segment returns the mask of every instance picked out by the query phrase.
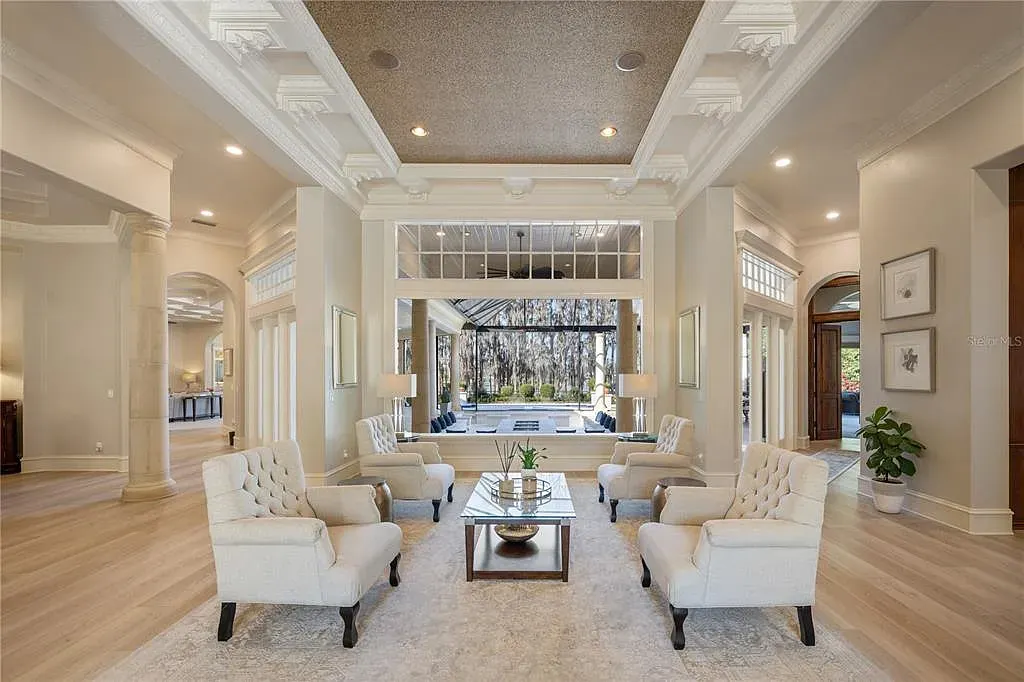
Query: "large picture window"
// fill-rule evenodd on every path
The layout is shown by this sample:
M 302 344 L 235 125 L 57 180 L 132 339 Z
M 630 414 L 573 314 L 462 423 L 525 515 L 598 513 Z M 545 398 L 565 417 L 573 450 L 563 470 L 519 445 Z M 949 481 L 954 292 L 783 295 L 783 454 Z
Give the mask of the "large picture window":
M 639 221 L 567 221 L 447 222 L 401 223 L 396 226 L 397 277 L 404 279 L 639 279 L 641 275 L 641 231 Z

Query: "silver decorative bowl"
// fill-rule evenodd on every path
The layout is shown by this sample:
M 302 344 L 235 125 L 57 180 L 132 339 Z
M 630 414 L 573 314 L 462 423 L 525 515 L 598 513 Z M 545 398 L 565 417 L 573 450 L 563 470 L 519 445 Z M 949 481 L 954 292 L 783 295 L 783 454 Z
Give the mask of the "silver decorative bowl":
M 539 525 L 527 524 L 500 524 L 495 526 L 495 531 L 498 536 L 506 542 L 519 543 L 523 543 L 534 537 L 539 532 Z

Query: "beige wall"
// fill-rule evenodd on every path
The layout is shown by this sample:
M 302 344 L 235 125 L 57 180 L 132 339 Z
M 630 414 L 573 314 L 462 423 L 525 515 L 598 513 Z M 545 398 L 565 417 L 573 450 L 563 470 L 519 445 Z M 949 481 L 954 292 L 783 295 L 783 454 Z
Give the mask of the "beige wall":
M 42 469 L 120 468 L 123 419 L 122 410 L 124 363 L 121 326 L 122 282 L 128 271 L 117 244 L 50 244 L 30 242 L 23 245 L 24 337 L 24 464 L 27 471 Z M 95 453 L 96 442 L 103 442 L 103 453 Z
M 757 218 L 748 211 L 739 205 L 734 206 L 734 227 L 735 231 L 748 230 L 765 242 L 793 258 L 797 258 L 797 250 L 793 243 Z
M 958 512 L 940 503 L 946 501 L 988 513 L 972 513 L 966 521 L 975 531 L 1007 524 L 1007 348 L 1001 343 L 980 347 L 971 344 L 971 337 L 998 338 L 1006 334 L 1007 259 L 1006 174 L 978 174 L 975 169 L 989 167 L 989 161 L 1024 145 L 1024 72 L 1019 72 L 861 170 L 860 182 L 862 286 L 862 404 L 865 411 L 884 403 L 914 424 L 916 436 L 929 447 L 908 487 L 940 501 L 917 496 L 908 502 L 929 514 Z M 936 314 L 881 322 L 878 268 L 882 262 L 929 247 L 936 248 Z M 933 394 L 882 391 L 880 333 L 935 326 L 936 330 L 936 390 Z
M 186 372 L 194 372 L 198 378 L 191 388 L 198 389 L 212 386 L 212 377 L 207 377 L 205 370 L 205 350 L 207 342 L 221 332 L 221 325 L 205 323 L 190 324 L 186 323 L 169 324 L 168 361 L 169 387 L 172 391 L 177 392 L 187 390 L 181 376 Z
M 23 283 L 23 259 L 21 246 L 5 245 L 0 256 L 0 399 L 22 399 L 23 395 L 24 350 Z

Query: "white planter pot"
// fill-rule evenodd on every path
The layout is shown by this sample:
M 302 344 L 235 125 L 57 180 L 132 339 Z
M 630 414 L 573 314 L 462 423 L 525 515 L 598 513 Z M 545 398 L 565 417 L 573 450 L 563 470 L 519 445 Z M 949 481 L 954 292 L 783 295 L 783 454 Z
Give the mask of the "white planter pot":
M 537 469 L 521 469 L 521 477 L 525 479 L 529 478 L 536 479 L 537 475 Z
M 884 513 L 895 514 L 899 513 L 902 509 L 906 488 L 906 484 L 902 481 L 896 481 L 884 482 L 873 478 L 871 482 L 872 488 L 874 505 L 877 510 Z

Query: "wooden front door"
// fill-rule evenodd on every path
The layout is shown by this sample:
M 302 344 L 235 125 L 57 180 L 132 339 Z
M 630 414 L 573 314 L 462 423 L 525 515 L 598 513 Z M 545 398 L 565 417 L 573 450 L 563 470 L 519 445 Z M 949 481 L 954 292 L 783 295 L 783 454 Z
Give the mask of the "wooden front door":
M 1010 508 L 1013 512 L 1013 524 L 1015 529 L 1024 529 L 1024 345 L 1024 244 L 1024 164 L 1010 170 L 1009 273 L 1009 391 L 1009 456 L 1010 460 L 1009 483 Z
M 813 339 L 812 375 L 813 389 L 812 438 L 818 440 L 830 440 L 842 438 L 841 397 L 841 371 L 840 356 L 842 329 L 840 325 L 818 324 L 813 325 Z

